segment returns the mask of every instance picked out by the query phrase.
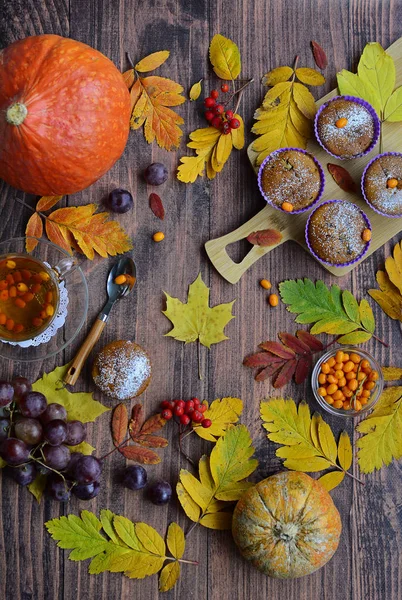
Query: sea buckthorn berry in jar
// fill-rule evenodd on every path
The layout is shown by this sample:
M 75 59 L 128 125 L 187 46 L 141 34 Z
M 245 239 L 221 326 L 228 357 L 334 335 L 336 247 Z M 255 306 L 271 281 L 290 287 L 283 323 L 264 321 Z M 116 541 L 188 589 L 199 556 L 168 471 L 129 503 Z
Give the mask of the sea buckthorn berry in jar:
M 349 360 L 344 364 L 343 371 L 344 373 L 348 373 L 352 371 L 353 371 L 354 365 L 355 364 L 353 361 Z
M 369 375 L 368 378 L 369 381 L 374 381 L 374 382 L 378 380 L 379 376 L 378 372 L 373 370 Z
M 327 392 L 326 388 L 322 387 L 319 387 L 317 391 L 319 395 L 324 397 L 327 396 Z
M 350 355 L 350 359 L 353 363 L 357 364 L 360 363 L 361 359 L 361 357 L 356 353 L 351 353 Z
M 347 382 L 346 378 L 344 377 L 342 377 L 342 378 L 338 380 L 338 387 L 342 388 L 342 387 L 346 386 Z
M 352 372 L 347 373 L 345 377 L 347 381 L 354 379 L 356 379 L 356 373 L 354 371 L 350 371 Z
M 344 374 L 343 370 L 341 369 L 339 369 L 335 371 L 335 376 L 338 380 L 339 379 L 343 378 Z
M 318 380 L 319 384 L 323 385 L 324 384 L 327 382 L 327 378 L 325 374 L 323 373 L 322 373 L 318 376 Z
M 261 279 L 260 282 L 259 281 L 261 287 L 265 289 L 270 289 L 272 286 L 271 282 L 269 280 L 265 279 Z
M 327 374 L 328 374 L 330 370 L 330 365 L 328 363 L 324 363 L 321 365 L 321 369 L 322 373 Z
M 350 410 L 351 408 L 351 404 L 349 400 L 343 402 L 343 409 L 346 410 Z
M 358 383 L 357 379 L 351 379 L 348 384 L 348 388 L 353 391 L 356 391 L 358 387 Z
M 370 368 L 370 364 L 368 360 L 366 359 L 365 359 L 361 361 L 361 368 L 363 369 Z
M 367 375 L 365 373 L 360 371 L 361 372 L 357 373 L 357 378 L 356 378 L 358 382 L 364 381 L 367 377 Z
M 335 362 L 334 368 L 335 372 L 339 370 L 343 370 L 343 363 L 341 362 L 337 362 L 336 364 Z
M 334 398 L 332 396 L 328 395 L 327 394 L 324 398 L 327 403 L 331 405 L 335 404 L 334 403 Z
M 364 389 L 368 390 L 372 390 L 375 386 L 376 385 L 374 381 L 369 381 L 365 383 L 364 384 Z
M 17 265 L 16 265 L 15 261 L 11 260 L 7 260 L 6 263 L 6 267 L 9 269 L 15 269 Z
M 342 363 L 343 361 L 343 351 L 337 351 L 335 357 L 335 359 L 336 363 Z
M 329 358 L 327 362 L 330 368 L 332 368 L 336 363 L 336 361 L 334 357 L 330 357 L 332 358 Z
M 349 354 L 345 353 L 343 353 L 343 363 L 345 363 L 349 361 L 350 359 Z
M 343 408 L 343 404 L 342 400 L 338 400 L 333 402 L 333 407 L 339 409 Z
M 279 301 L 279 299 L 277 295 L 275 294 L 270 294 L 269 298 L 268 296 L 268 301 L 271 307 L 275 307 L 278 305 Z
M 338 390 L 338 386 L 335 384 L 330 384 L 327 388 L 326 392 L 330 395 L 332 395 Z
M 327 376 L 327 382 L 330 384 L 337 384 L 338 382 L 338 380 L 335 375 L 330 374 L 330 375 Z

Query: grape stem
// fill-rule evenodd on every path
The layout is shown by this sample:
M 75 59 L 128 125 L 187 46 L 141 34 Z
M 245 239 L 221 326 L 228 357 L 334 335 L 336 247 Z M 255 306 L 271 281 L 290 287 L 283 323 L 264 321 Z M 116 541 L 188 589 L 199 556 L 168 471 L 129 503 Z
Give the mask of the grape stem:
M 63 474 L 55 469 L 50 467 L 37 458 L 31 455 L 31 459 L 47 469 L 55 473 L 60 476 L 63 480 L 66 487 L 68 489 L 67 483 L 65 478 Z

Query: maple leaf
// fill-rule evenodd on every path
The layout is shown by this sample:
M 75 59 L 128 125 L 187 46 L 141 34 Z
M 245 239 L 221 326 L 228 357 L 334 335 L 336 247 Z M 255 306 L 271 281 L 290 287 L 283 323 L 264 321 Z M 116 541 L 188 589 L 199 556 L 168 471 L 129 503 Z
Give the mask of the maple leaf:
M 263 351 L 246 357 L 243 362 L 243 365 L 252 368 L 256 368 L 260 369 L 255 376 L 256 381 L 264 381 L 271 376 L 273 377 L 273 387 L 278 388 L 288 384 L 294 374 L 295 383 L 299 384 L 304 382 L 312 367 L 312 358 L 314 353 L 323 350 L 323 344 L 315 337 L 307 332 L 302 330 L 298 330 L 295 336 L 284 332 L 277 334 L 282 343 L 276 342 L 263 342 L 259 346 Z
M 337 340 L 338 343 L 356 345 L 367 341 L 373 336 L 375 328 L 375 320 L 372 310 L 367 301 L 363 299 L 359 304 L 351 293 L 347 290 L 342 291 L 337 285 L 332 285 L 329 289 L 320 279 L 315 283 L 307 278 L 295 280 L 288 280 L 278 284 L 282 300 L 286 304 L 289 312 L 298 314 L 296 323 L 314 323 L 311 330 L 312 334 L 326 333 L 330 334 L 341 335 Z
M 297 406 L 293 399 L 271 398 L 266 401 L 262 401 L 260 405 L 260 415 L 263 422 L 263 426 L 268 432 L 267 436 L 269 440 L 282 446 L 276 450 L 276 456 L 285 460 L 283 465 L 290 470 L 306 472 L 318 472 L 330 468 L 336 468 L 339 472 L 338 476 L 331 471 L 331 477 L 323 477 L 320 481 L 328 490 L 332 489 L 341 482 L 346 474 L 353 477 L 348 471 L 352 462 L 352 449 L 350 439 L 346 432 L 341 433 L 338 445 L 329 424 L 328 425 L 317 412 L 311 416 L 308 404 L 304 400 Z
M 189 92 L 189 97 L 191 101 L 194 101 L 198 99 L 200 95 L 202 90 L 202 86 L 201 85 L 202 79 L 192 85 Z
M 229 427 L 223 436 L 219 438 L 211 453 L 210 457 L 203 455 L 199 462 L 199 479 L 186 470 L 182 469 L 179 476 L 179 481 L 176 486 L 179 501 L 188 517 L 195 522 L 212 529 L 229 529 L 231 525 L 232 512 L 233 506 L 227 503 L 237 501 L 245 490 L 254 485 L 244 480 L 257 468 L 258 460 L 250 458 L 254 452 L 251 437 L 245 425 L 238 425 Z
M 204 439 L 215 443 L 226 431 L 229 426 L 237 423 L 242 412 L 243 408 L 243 403 L 240 398 L 226 397 L 224 398 L 214 400 L 205 412 L 203 417 L 212 420 L 212 425 L 206 429 L 201 426 L 194 427 L 195 434 Z
M 209 57 L 215 73 L 220 78 L 226 80 L 234 80 L 239 76 L 241 69 L 241 59 L 238 47 L 234 42 L 220 34 L 216 34 L 211 41 L 209 49 Z
M 203 345 L 209 348 L 213 344 L 218 343 L 229 338 L 224 333 L 224 328 L 235 316 L 231 314 L 234 301 L 218 305 L 213 308 L 209 307 L 209 289 L 202 280 L 200 272 L 195 281 L 189 286 L 188 299 L 188 303 L 183 303 L 179 299 L 172 297 L 165 292 L 167 300 L 166 309 L 163 313 L 173 324 L 173 329 L 165 335 L 187 343 L 198 341 Z
M 393 255 L 387 258 L 385 264 L 386 271 L 379 270 L 376 275 L 376 280 L 380 287 L 380 290 L 374 289 L 369 289 L 368 293 L 379 305 L 386 314 L 392 319 L 402 321 L 402 242 L 396 244 L 393 250 Z

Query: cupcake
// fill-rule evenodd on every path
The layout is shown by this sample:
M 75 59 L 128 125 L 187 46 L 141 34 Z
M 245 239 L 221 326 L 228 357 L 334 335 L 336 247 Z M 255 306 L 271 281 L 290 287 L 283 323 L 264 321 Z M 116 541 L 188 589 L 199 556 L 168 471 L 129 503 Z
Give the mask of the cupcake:
M 327 265 L 338 267 L 347 266 L 361 259 L 367 251 L 370 244 L 371 234 L 371 228 L 369 219 L 355 204 L 341 200 L 331 200 L 318 206 L 310 216 L 306 225 L 306 242 L 313 255 L 321 262 Z
M 402 153 L 390 152 L 378 155 L 368 164 L 363 173 L 362 180 L 362 190 L 364 198 L 371 208 L 380 214 L 387 217 L 402 217 Z
M 258 182 L 261 193 L 266 201 L 276 209 L 295 214 L 306 211 L 320 199 L 324 188 L 325 178 L 321 165 L 312 155 L 300 149 L 294 148 L 282 148 L 270 154 L 261 164 L 258 175 Z
M 378 140 L 380 129 L 380 122 L 376 113 L 371 105 L 361 99 L 349 96 L 337 96 L 321 106 L 316 115 L 314 126 L 316 137 L 321 146 L 330 154 L 336 158 L 343 159 L 357 158 L 366 154 L 373 149 Z

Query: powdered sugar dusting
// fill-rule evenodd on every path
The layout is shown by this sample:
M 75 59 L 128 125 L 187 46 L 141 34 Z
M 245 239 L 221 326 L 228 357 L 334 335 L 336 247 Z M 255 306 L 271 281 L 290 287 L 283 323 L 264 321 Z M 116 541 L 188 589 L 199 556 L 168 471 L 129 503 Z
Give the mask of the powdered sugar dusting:
M 103 392 L 112 397 L 121 400 L 126 400 L 137 396 L 151 375 L 151 366 L 149 358 L 141 347 L 134 343 L 126 341 L 115 342 L 105 347 L 97 357 L 94 366 L 94 381 Z
M 389 154 L 379 156 L 368 168 L 364 178 L 364 190 L 367 200 L 375 208 L 381 212 L 393 216 L 402 215 L 402 154 L 396 155 Z M 387 187 L 387 183 L 389 179 L 396 179 L 398 183 L 397 187 L 391 188 Z

